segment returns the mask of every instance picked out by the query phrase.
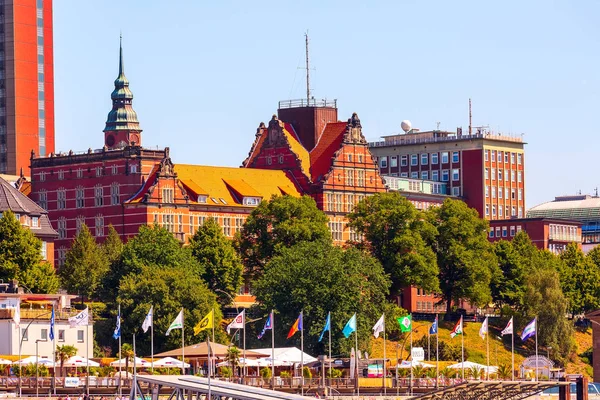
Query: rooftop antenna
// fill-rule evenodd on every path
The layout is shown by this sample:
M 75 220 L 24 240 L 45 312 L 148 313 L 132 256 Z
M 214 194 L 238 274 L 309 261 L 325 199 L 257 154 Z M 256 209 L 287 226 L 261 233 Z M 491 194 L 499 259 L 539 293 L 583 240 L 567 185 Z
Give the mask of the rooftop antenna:
M 440 124 L 440 122 L 436 122 L 437 128 L 438 132 L 439 130 L 441 122 Z
M 469 136 L 473 135 L 472 134 L 472 113 L 471 102 L 471 98 L 469 98 Z
M 598 187 L 596 187 L 595 190 L 595 197 L 598 197 Z
M 306 57 L 306 90 L 307 106 L 310 101 L 310 79 L 309 58 L 309 44 L 308 29 L 305 33 L 305 37 Z

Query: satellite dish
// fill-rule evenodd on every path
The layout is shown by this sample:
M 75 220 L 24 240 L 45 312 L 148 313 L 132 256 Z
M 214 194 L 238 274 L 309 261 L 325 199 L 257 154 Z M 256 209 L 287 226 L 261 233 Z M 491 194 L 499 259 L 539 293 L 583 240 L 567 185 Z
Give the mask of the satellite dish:
M 410 121 L 408 120 L 403 120 L 401 123 L 401 127 L 404 132 L 406 133 L 410 131 L 412 127 L 412 125 Z

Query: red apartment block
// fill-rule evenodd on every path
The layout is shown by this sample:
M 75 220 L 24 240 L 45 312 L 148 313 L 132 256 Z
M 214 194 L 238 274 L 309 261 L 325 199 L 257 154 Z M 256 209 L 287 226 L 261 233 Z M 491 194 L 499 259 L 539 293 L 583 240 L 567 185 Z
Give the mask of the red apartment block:
M 527 233 L 534 245 L 541 249 L 549 250 L 554 253 L 561 253 L 569 243 L 576 242 L 581 248 L 582 240 L 582 222 L 562 219 L 542 218 L 525 218 L 523 219 L 497 220 L 490 222 L 489 240 L 493 242 L 500 240 L 511 240 L 519 231 L 523 230 Z
M 17 174 L 23 168 L 28 174 L 29 159 L 32 151 L 42 156 L 53 153 L 55 145 L 54 134 L 54 101 L 53 54 L 52 0 L 3 0 L 0 7 L 0 28 L 2 35 L 0 54 L 0 173 Z
M 471 207 L 476 209 L 482 217 L 490 220 L 524 217 L 525 207 L 525 198 L 524 143 L 520 137 L 511 137 L 479 131 L 471 135 L 463 135 L 460 127 L 457 133 L 436 130 L 423 132 L 414 129 L 406 133 L 383 137 L 383 141 L 370 143 L 369 148 L 378 161 L 381 174 L 406 178 L 428 180 L 447 183 L 449 195 L 460 197 Z

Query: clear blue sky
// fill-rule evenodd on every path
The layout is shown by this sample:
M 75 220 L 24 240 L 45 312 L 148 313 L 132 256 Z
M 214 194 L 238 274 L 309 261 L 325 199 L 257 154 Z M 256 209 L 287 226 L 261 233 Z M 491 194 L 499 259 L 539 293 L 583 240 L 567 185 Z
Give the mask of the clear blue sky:
M 238 166 L 246 157 L 260 121 L 268 122 L 279 100 L 304 97 L 304 42 L 303 34 L 308 28 L 311 46 L 313 96 L 337 100 L 342 121 L 357 111 L 368 140 L 400 131 L 400 120 L 409 119 L 420 129 L 453 129 L 468 126 L 468 98 L 473 98 L 473 123 L 508 133 L 526 135 L 527 207 L 580 190 L 591 193 L 600 183 L 598 168 L 600 145 L 598 120 L 600 83 L 600 2 L 594 1 L 441 1 L 126 1 L 118 0 L 84 1 L 54 0 L 54 29 L 57 150 L 83 150 L 102 147 L 104 122 L 111 107 L 110 94 L 117 74 L 119 32 L 123 33 L 125 68 L 142 128 L 144 146 L 170 146 L 174 163 Z

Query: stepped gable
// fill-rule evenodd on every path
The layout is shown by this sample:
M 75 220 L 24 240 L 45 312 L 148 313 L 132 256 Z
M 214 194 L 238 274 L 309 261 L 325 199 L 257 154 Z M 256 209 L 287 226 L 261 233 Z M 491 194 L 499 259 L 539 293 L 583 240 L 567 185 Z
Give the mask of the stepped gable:
M 313 183 L 317 183 L 322 180 L 332 167 L 333 161 L 335 154 L 342 146 L 344 136 L 347 126 L 346 122 L 336 122 L 334 123 L 328 123 L 323 131 L 314 149 L 310 152 L 311 166 L 310 170 L 311 174 L 311 179 Z

